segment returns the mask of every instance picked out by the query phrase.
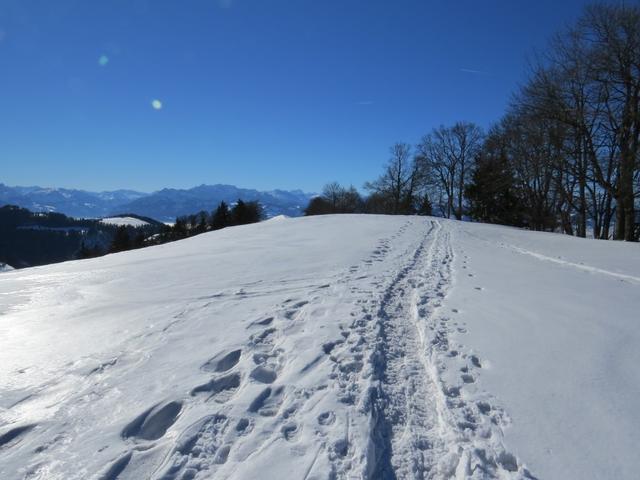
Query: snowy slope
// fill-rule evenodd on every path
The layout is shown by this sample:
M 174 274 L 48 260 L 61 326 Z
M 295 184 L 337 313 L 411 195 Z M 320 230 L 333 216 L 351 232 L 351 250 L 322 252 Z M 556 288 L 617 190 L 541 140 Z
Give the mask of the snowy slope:
M 455 478 L 637 478 L 638 470 L 640 365 L 640 250 L 638 245 L 591 241 L 505 228 L 424 218 L 345 215 L 288 219 L 226 229 L 174 243 L 93 259 L 9 272 L 0 276 L 0 479 L 52 479 Z

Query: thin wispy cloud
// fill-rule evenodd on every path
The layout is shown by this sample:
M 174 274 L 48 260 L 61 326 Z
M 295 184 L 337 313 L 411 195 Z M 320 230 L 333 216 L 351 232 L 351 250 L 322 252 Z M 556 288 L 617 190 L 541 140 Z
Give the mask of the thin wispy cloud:
M 372 105 L 375 103 L 371 100 L 362 100 L 357 102 L 357 105 L 366 106 Z
M 485 71 L 472 69 L 464 68 L 463 68 L 458 69 L 462 72 L 471 74 L 480 75 L 489 75 L 489 73 Z

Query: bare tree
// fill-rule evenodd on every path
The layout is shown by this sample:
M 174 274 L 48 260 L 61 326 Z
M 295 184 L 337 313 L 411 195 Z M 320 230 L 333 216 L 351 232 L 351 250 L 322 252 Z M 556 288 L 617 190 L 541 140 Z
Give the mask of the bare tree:
M 413 199 L 412 198 L 417 187 L 417 173 L 412 155 L 412 149 L 410 145 L 405 143 L 396 143 L 390 149 L 391 156 L 382 175 L 376 181 L 365 183 L 365 189 L 378 196 L 387 197 L 390 201 L 391 214 L 409 213 Z
M 482 133 L 479 127 L 472 123 L 464 122 L 459 122 L 451 127 L 440 126 L 424 137 L 418 147 L 419 157 L 424 160 L 423 170 L 426 176 L 439 181 L 438 189 L 443 192 L 446 199 L 445 215 L 450 219 L 452 214 L 458 219 L 462 219 L 464 191 L 472 165 L 482 145 Z
M 454 156 L 457 156 L 457 208 L 456 217 L 461 220 L 463 213 L 463 203 L 464 191 L 472 165 L 481 148 L 482 142 L 482 133 L 479 127 L 472 123 L 466 122 L 457 122 L 451 129 L 451 136 L 453 140 L 453 144 L 450 150 Z
M 539 119 L 529 124 L 536 129 L 542 126 L 546 131 L 539 140 L 553 139 L 556 146 L 562 145 L 561 152 L 555 150 L 546 162 L 551 169 L 554 186 L 551 190 L 557 201 L 557 213 L 566 234 L 575 232 L 579 236 L 586 236 L 588 222 L 592 225 L 595 238 L 607 238 L 614 211 L 616 215 L 615 238 L 630 240 L 634 238 L 634 226 L 635 200 L 640 193 L 638 187 L 638 145 L 640 130 L 640 8 L 627 6 L 597 5 L 588 8 L 577 25 L 556 36 L 528 82 L 516 98 L 514 109 L 518 118 L 530 117 Z
M 616 227 L 615 238 L 629 240 L 634 240 L 635 204 L 634 180 L 638 169 L 638 158 L 640 138 L 640 7 L 623 5 L 602 5 L 590 6 L 578 27 L 585 41 L 593 42 L 593 80 L 604 87 L 608 123 L 615 136 L 619 155 L 618 181 L 615 193 L 616 205 Z
M 322 195 L 312 199 L 305 210 L 305 215 L 316 215 L 336 213 L 357 213 L 363 211 L 363 201 L 359 193 L 352 184 L 349 188 L 342 187 L 338 182 L 332 182 L 324 186 Z
M 423 168 L 427 177 L 431 180 L 430 184 L 433 192 L 432 197 L 438 199 L 438 206 L 441 214 L 450 219 L 453 211 L 455 176 L 456 166 L 454 159 L 449 153 L 448 146 L 449 142 L 446 139 L 448 132 L 442 125 L 439 129 L 435 129 L 430 133 L 424 136 L 418 147 L 420 158 L 424 160 Z
M 324 198 L 330 205 L 333 212 L 336 213 L 338 209 L 338 205 L 342 196 L 344 192 L 344 188 L 337 182 L 334 181 L 329 183 L 324 186 L 322 194 Z

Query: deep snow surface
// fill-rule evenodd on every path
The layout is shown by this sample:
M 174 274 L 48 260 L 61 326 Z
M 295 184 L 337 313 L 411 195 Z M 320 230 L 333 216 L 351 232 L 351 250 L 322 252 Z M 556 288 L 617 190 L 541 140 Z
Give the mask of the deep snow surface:
M 585 240 L 500 227 L 415 217 L 353 216 L 344 215 L 280 220 L 226 229 L 178 242 L 94 259 L 7 272 L 0 276 L 0 479 L 153 479 L 494 478 L 630 479 L 638 477 L 640 386 L 640 249 L 638 245 Z

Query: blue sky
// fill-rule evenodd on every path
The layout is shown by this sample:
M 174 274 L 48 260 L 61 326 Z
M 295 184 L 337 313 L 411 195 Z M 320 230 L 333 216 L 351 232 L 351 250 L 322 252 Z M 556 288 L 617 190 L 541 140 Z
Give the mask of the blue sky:
M 183 188 L 205 183 L 226 183 L 261 189 L 281 188 L 317 191 L 331 179 L 359 187 L 378 174 L 394 141 L 415 143 L 433 127 L 465 119 L 486 127 L 499 118 L 527 69 L 527 58 L 543 47 L 554 32 L 577 19 L 587 0 L 442 0 L 438 1 L 378 0 L 0 0 L 0 182 L 11 185 L 61 186 L 95 190 L 126 188 L 149 191 L 169 186 Z

